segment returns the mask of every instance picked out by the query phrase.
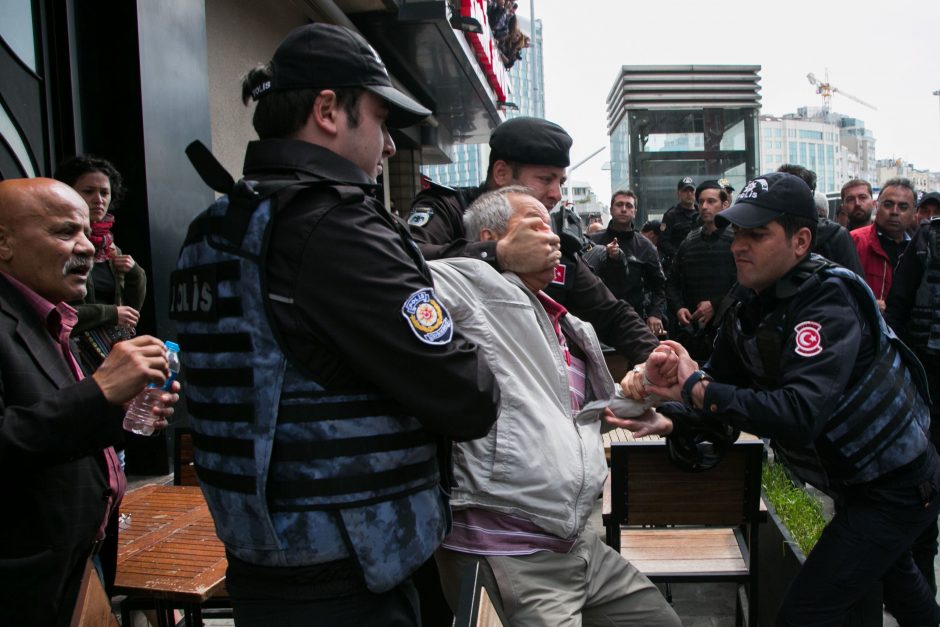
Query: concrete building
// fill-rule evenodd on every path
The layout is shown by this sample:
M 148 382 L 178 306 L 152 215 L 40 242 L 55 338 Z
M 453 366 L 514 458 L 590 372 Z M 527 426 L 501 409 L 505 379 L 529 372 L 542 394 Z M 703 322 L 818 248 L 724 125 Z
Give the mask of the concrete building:
M 611 189 L 632 188 L 642 200 L 636 222 L 641 223 L 652 213 L 661 213 L 676 203 L 676 181 L 685 176 L 693 176 L 696 180 L 727 178 L 736 189 L 741 189 L 748 179 L 758 175 L 758 114 L 760 106 L 759 66 L 714 66 L 677 65 L 673 66 L 622 66 L 607 99 L 608 133 L 610 137 Z
M 591 221 L 598 219 L 606 226 L 610 216 L 606 202 L 599 199 L 588 181 L 572 180 L 562 186 L 562 194 L 564 202 L 569 199 L 569 185 L 570 187 L 570 200 L 575 211 L 581 219 L 582 225 L 586 228 Z
M 765 172 L 775 170 L 783 163 L 793 163 L 809 168 L 817 173 L 817 189 L 823 193 L 838 192 L 845 181 L 858 177 L 876 184 L 879 175 L 875 157 L 876 140 L 872 132 L 865 128 L 864 121 L 816 107 L 800 107 L 795 114 L 787 114 L 780 117 L 768 115 L 760 116 L 760 169 Z
M 929 191 L 936 188 L 931 187 L 931 172 L 928 170 L 921 170 L 917 169 L 910 163 L 902 159 L 880 159 L 876 161 L 877 171 L 877 178 L 875 179 L 879 188 L 889 179 L 899 177 L 907 178 L 911 180 L 916 190 L 921 191 Z
M 852 177 L 850 164 L 858 161 L 849 159 L 849 151 L 841 145 L 839 126 L 818 118 L 805 118 L 790 114 L 780 117 L 765 115 L 760 116 L 760 172 L 774 171 L 784 163 L 798 164 L 817 172 L 817 189 L 822 192 L 839 191 L 842 182 Z

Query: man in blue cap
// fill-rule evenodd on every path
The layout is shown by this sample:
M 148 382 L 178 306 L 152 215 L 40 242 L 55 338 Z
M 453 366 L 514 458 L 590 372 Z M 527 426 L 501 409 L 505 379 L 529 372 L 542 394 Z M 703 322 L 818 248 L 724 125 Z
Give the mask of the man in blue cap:
M 818 220 L 812 195 L 806 183 L 789 173 L 768 173 L 749 182 L 732 206 L 716 216 L 735 227 L 732 247 L 742 292 L 721 323 L 712 357 L 702 370 L 677 343 L 667 342 L 679 356 L 678 384 L 668 388 L 649 386 L 648 391 L 682 402 L 705 417 L 723 420 L 751 433 L 771 439 L 777 455 L 798 477 L 834 497 L 836 512 L 790 588 L 777 620 L 780 625 L 841 625 L 848 610 L 881 580 L 885 604 L 901 625 L 938 624 L 940 609 L 911 557 L 911 543 L 940 512 L 940 462 L 929 440 L 928 398 L 923 368 L 882 319 L 873 295 L 859 276 L 810 253 Z M 668 434 L 674 425 L 659 417 L 656 424 L 636 424 L 637 431 Z M 666 355 L 657 351 L 646 364 L 655 371 Z M 625 391 L 636 388 L 626 380 Z

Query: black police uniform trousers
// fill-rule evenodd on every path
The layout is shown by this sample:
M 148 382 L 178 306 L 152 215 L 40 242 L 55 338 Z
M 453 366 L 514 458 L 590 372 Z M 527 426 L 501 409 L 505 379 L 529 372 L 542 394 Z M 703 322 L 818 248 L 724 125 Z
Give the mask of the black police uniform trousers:
M 929 450 L 905 468 L 903 473 L 892 473 L 876 481 L 847 489 L 836 498 L 836 514 L 827 526 L 789 589 L 777 619 L 779 626 L 810 627 L 844 625 L 851 608 L 882 580 L 884 604 L 902 627 L 917 625 L 935 625 L 940 623 L 940 608 L 911 556 L 911 544 L 927 526 L 937 521 L 940 505 L 937 488 L 940 484 L 940 463 L 934 450 Z
M 256 601 L 232 599 L 235 626 L 241 627 L 421 627 L 418 594 L 412 582 L 408 580 L 391 590 L 380 594 L 363 591 L 327 599 L 311 600 L 260 599 Z

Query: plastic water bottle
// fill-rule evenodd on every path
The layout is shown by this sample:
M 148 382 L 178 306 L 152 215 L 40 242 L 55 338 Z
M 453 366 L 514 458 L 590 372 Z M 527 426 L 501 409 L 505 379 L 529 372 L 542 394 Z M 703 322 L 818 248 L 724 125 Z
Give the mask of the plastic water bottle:
M 179 347 L 175 342 L 165 341 L 170 374 L 164 385 L 158 389 L 154 384 L 147 385 L 133 400 L 126 411 L 123 423 L 123 429 L 136 434 L 148 436 L 154 433 L 156 417 L 151 410 L 156 406 L 160 405 L 160 396 L 169 389 L 180 371 Z

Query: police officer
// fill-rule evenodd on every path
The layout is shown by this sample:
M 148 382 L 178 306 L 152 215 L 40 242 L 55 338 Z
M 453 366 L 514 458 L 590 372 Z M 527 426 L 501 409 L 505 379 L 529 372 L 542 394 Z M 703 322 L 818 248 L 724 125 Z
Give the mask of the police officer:
M 396 151 L 386 126 L 407 126 L 423 120 L 430 112 L 394 88 L 376 51 L 359 35 L 337 25 L 313 24 L 294 29 L 280 45 L 270 63 L 252 70 L 243 81 L 243 94 L 258 100 L 253 122 L 261 140 L 248 144 L 243 179 L 192 223 L 173 280 L 172 315 L 178 320 L 184 365 L 191 388 L 189 408 L 195 433 L 196 469 L 228 557 L 227 587 L 238 625 L 419 625 L 417 598 L 408 576 L 434 552 L 450 525 L 443 477 L 449 476 L 449 438 L 464 439 L 485 435 L 498 414 L 498 386 L 476 346 L 463 339 L 435 294 L 428 269 L 407 232 L 375 199 L 382 160 Z
M 527 273 L 549 267 L 550 260 L 541 249 L 543 241 L 537 238 L 555 237 L 539 231 L 533 219 L 514 222 L 506 236 L 498 242 L 467 242 L 463 222 L 464 209 L 483 192 L 511 185 L 522 185 L 531 189 L 534 197 L 551 210 L 560 200 L 572 139 L 559 125 L 542 119 L 519 116 L 501 123 L 491 135 L 489 165 L 486 180 L 477 188 L 459 191 L 434 184 L 416 196 L 409 219 L 412 234 L 427 259 L 466 256 L 486 260 L 501 270 Z M 553 227 L 561 238 L 562 262 L 546 292 L 577 316 L 591 323 L 602 341 L 613 347 L 632 364 L 641 363 L 659 342 L 631 306 L 615 297 L 580 257 L 584 242 L 577 225 L 569 222 L 571 212 L 561 209 L 552 214 Z
M 929 441 L 925 382 L 921 366 L 880 317 L 873 294 L 858 276 L 810 253 L 817 217 L 812 195 L 803 180 L 786 173 L 770 173 L 749 182 L 733 205 L 717 216 L 735 225 L 734 253 L 739 283 L 748 290 L 723 321 L 713 355 L 702 371 L 678 344 L 669 344 L 679 356 L 678 384 L 667 387 L 651 386 L 648 390 L 682 402 L 707 416 L 718 417 L 759 436 L 771 438 L 779 457 L 802 479 L 834 497 L 837 511 L 791 586 L 781 608 L 778 625 L 841 625 L 847 610 L 881 579 L 885 604 L 902 625 L 937 624 L 940 610 L 911 557 L 911 542 L 938 516 L 940 505 L 936 490 L 940 476 L 940 463 Z M 666 358 L 665 346 L 646 363 L 647 377 L 659 381 L 658 364 Z M 667 419 L 658 417 L 637 431 L 668 433 L 674 425 Z
M 669 209 L 664 213 L 660 227 L 659 247 L 663 268 L 668 278 L 673 260 L 680 246 L 693 228 L 699 224 L 698 215 L 695 203 L 696 191 L 696 185 L 692 177 L 686 176 L 679 180 L 677 186 L 677 204 Z
M 695 190 L 695 199 L 699 207 L 698 216 L 702 225 L 692 230 L 677 250 L 665 289 L 672 323 L 670 337 L 683 344 L 695 359 L 706 359 L 710 355 L 718 321 L 717 316 L 724 298 L 735 282 L 735 268 L 730 248 L 732 239 L 731 230 L 724 225 L 717 224 L 715 219 L 718 213 L 727 206 L 727 194 L 717 180 L 702 182 Z

